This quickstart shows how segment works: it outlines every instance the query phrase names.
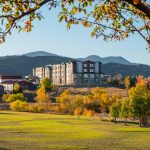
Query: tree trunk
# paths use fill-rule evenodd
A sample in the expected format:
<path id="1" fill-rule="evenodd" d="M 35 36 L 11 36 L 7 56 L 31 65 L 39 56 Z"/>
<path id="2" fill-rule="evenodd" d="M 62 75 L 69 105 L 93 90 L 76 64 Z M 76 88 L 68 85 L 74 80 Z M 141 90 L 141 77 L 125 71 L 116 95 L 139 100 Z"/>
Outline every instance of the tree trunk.
<path id="1" fill-rule="evenodd" d="M 142 122 L 140 117 L 139 120 L 139 126 L 142 127 Z"/>
<path id="2" fill-rule="evenodd" d="M 125 117 L 125 123 L 124 121 L 126 127 L 127 123 L 127 117 Z"/>
<path id="3" fill-rule="evenodd" d="M 142 124 L 145 128 L 147 126 L 148 122 L 147 117 L 143 117 L 142 120 Z"/>
<path id="4" fill-rule="evenodd" d="M 115 116 L 114 121 L 115 119 L 115 125 L 117 123 L 116 118 Z"/>

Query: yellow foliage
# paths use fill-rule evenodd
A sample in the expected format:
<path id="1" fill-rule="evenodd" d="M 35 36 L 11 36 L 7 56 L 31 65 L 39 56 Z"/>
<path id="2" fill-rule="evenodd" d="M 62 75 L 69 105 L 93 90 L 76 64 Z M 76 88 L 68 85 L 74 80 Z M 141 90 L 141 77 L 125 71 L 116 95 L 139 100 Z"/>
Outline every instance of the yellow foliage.
<path id="1" fill-rule="evenodd" d="M 72 10 L 75 15 L 78 11 L 78 8 L 74 7 Z"/>
<path id="2" fill-rule="evenodd" d="M 96 97 L 97 95 L 98 97 L 102 94 L 108 93 L 106 90 L 98 87 L 97 87 L 93 89 L 92 89 L 91 93 Z"/>
<path id="3" fill-rule="evenodd" d="M 105 93 L 106 94 L 102 94 L 101 97 L 101 102 L 100 100 L 101 106 L 103 106 L 104 107 L 109 105 L 110 100 L 109 95 Z"/>
<path id="4" fill-rule="evenodd" d="M 95 115 L 94 111 L 90 110 L 84 109 L 83 115 L 89 117 L 91 117 Z"/>
<path id="5" fill-rule="evenodd" d="M 73 111 L 73 102 L 72 98 L 70 94 L 70 91 L 69 90 L 65 90 L 57 99 L 57 103 L 58 102 L 60 107 L 62 111 L 62 112 L 66 113 L 70 112 L 71 114 Z"/>
<path id="6" fill-rule="evenodd" d="M 13 91 L 17 93 L 21 91 L 21 86 L 17 83 L 16 83 L 13 88 Z"/>
<path id="7" fill-rule="evenodd" d="M 95 35 L 95 32 L 92 32 L 91 35 L 93 39 Z"/>
<path id="8" fill-rule="evenodd" d="M 136 5 L 141 1 L 139 0 L 133 0 L 133 3 Z"/>
<path id="9" fill-rule="evenodd" d="M 28 103 L 26 102 L 21 101 L 23 100 L 16 100 L 15 102 L 11 103 L 10 107 L 12 111 L 26 111 L 28 106 Z"/>
<path id="10" fill-rule="evenodd" d="M 93 102 L 94 101 L 93 97 L 94 99 L 93 95 L 89 95 L 85 97 L 84 100 L 84 104 L 89 104 Z"/>
<path id="11" fill-rule="evenodd" d="M 47 108 L 46 105 L 37 103 L 32 104 L 28 105 L 27 110 L 27 111 L 37 113 L 47 112 Z"/>
<path id="12" fill-rule="evenodd" d="M 36 98 L 37 102 L 40 102 L 45 103 L 49 102 L 50 98 L 48 92 L 47 94 L 44 86 L 42 86 L 37 90 L 37 94 Z"/>
<path id="13" fill-rule="evenodd" d="M 78 116 L 83 114 L 83 109 L 79 107 L 80 108 L 76 108 L 74 111 L 74 115 Z"/>

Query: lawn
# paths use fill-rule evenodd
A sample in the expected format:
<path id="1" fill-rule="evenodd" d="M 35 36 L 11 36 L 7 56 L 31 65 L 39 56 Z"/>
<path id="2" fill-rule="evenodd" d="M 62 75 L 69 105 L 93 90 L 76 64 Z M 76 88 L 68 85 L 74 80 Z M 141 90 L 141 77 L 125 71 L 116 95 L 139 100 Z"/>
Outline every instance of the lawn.
<path id="1" fill-rule="evenodd" d="M 123 124 L 119 124 L 115 125 L 110 122 L 103 122 L 98 119 L 82 117 L 80 118 L 74 116 L 64 115 L 56 115 L 32 113 L 7 112 L 6 112 L 1 111 L 0 114 L 0 150 L 43 150 L 41 149 L 50 150 L 150 150 L 150 128 L 139 128 L 138 125 L 130 125 L 125 127 Z"/>

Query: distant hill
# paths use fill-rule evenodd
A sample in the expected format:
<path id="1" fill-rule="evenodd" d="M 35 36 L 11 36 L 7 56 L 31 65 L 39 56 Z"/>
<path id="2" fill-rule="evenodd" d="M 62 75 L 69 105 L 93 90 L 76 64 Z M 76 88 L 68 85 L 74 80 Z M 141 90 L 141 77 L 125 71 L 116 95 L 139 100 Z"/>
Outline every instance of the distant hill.
<path id="1" fill-rule="evenodd" d="M 150 67 L 149 65 L 137 64 L 131 65 L 127 65 L 112 63 L 108 63 L 106 64 L 102 64 L 102 72 L 108 74 L 114 75 L 118 74 L 122 74 L 124 76 L 130 75 L 130 76 L 134 75 L 135 76 L 140 75 L 138 74 L 145 76 L 145 77 L 149 77 L 150 75 Z"/>
<path id="2" fill-rule="evenodd" d="M 67 62 L 74 59 L 70 58 L 57 56 L 39 56 L 35 57 L 19 56 L 7 56 L 5 57 L 0 57 L 0 74 L 11 75 L 23 75 L 21 76 L 27 75 L 32 73 L 32 69 L 35 67 L 45 66 L 46 65 L 51 64 L 55 64 L 65 62 Z"/>
<path id="3" fill-rule="evenodd" d="M 19 56 L 10 56 L 0 57 L 0 74 L 11 75 L 20 75 L 24 76 L 30 74 L 32 74 L 32 70 L 34 67 L 38 67 L 43 66 L 50 64 L 55 64 L 65 62 L 67 62 L 71 60 L 76 60 L 71 58 L 66 57 L 62 57 L 57 55 L 41 51 L 40 52 L 30 53 Z M 140 74 L 145 76 L 146 77 L 150 76 L 150 66 L 146 65 L 138 64 L 133 64 L 121 57 L 108 57 L 102 58 L 98 56 L 94 55 L 90 55 L 92 56 L 87 57 L 87 60 L 97 61 L 101 61 L 103 63 L 102 66 L 102 72 L 108 74 L 116 75 L 117 74 L 122 74 L 123 76 L 132 75 L 138 75 Z M 47 55 L 53 55 L 51 56 L 44 56 L 44 54 Z"/>
<path id="4" fill-rule="evenodd" d="M 120 56 L 117 57 L 113 56 L 107 57 L 103 57 L 103 58 L 96 55 L 90 55 L 90 56 L 83 58 L 77 58 L 78 60 L 83 61 L 88 60 L 95 61 L 99 61 L 103 63 L 104 64 L 111 63 L 115 63 L 129 65 L 133 64 L 131 63 L 127 60 Z"/>
<path id="5" fill-rule="evenodd" d="M 34 51 L 36 52 L 32 52 L 24 54 L 23 55 L 25 56 L 32 57 L 45 56 L 58 56 L 55 54 L 50 53 L 43 51 Z"/>

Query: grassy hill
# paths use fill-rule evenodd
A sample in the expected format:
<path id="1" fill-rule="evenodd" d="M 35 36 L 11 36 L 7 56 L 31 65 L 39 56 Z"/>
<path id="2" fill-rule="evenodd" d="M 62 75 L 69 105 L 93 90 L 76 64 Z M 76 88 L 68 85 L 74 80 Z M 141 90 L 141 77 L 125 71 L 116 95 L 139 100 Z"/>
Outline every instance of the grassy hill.
<path id="1" fill-rule="evenodd" d="M 0 112 L 0 150 L 49 150 L 109 150 L 150 150 L 150 144 L 149 140 L 150 134 L 150 128 L 139 128 L 138 125 L 129 125 L 125 127 L 123 124 L 118 124 L 116 125 L 110 122 L 102 122 L 98 119 L 94 118 L 83 117 L 79 118 L 74 116 L 64 115 L 58 115 L 42 114 L 11 112 Z"/>

